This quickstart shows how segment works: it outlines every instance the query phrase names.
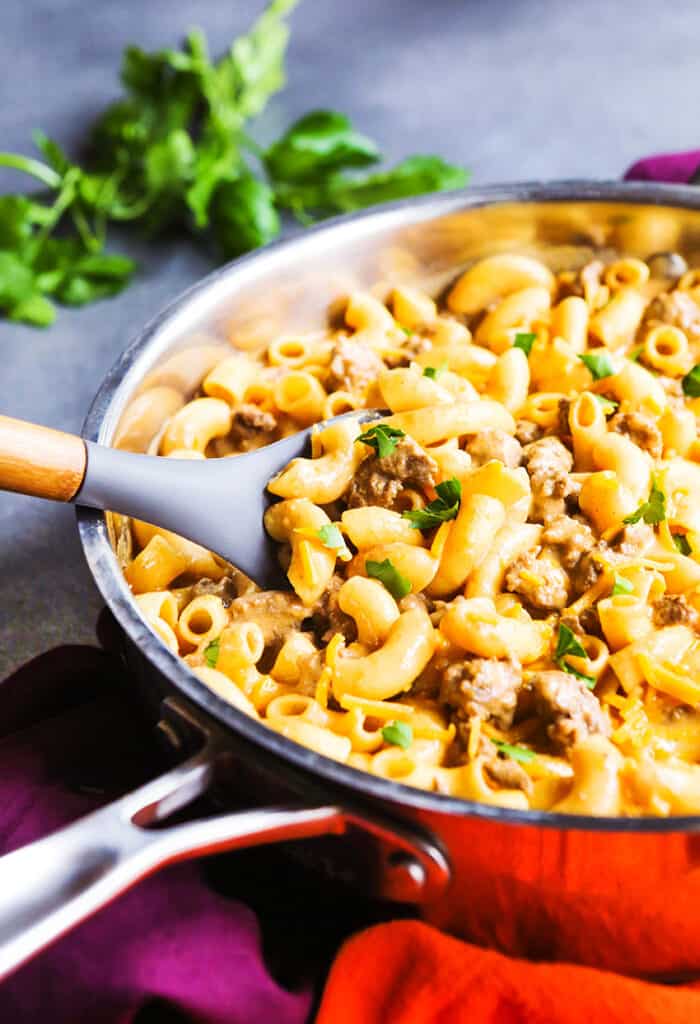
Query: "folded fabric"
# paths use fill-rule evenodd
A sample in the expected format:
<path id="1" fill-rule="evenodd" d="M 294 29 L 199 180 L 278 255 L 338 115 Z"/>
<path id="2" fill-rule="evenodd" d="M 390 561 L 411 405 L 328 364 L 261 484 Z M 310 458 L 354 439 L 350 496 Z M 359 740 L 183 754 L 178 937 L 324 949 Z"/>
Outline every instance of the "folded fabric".
<path id="1" fill-rule="evenodd" d="M 209 1024 L 304 1024 L 311 1009 L 311 992 L 287 993 L 270 977 L 261 954 L 259 927 L 254 913 L 238 902 L 226 899 L 207 886 L 196 863 L 171 867 L 142 883 L 27 964 L 0 986 L 0 1021 L 15 1024 L 125 1024 L 148 1021 Z M 0 685 L 0 732 L 18 729 L 0 742 L 0 854 L 6 853 L 67 823 L 154 774 L 152 737 L 127 698 L 108 685 L 109 658 L 94 648 L 66 647 L 36 660 Z"/>
<path id="2" fill-rule="evenodd" d="M 592 1024 L 688 1024 L 700 1020 L 700 989 L 690 986 L 682 988 L 649 984 L 590 968 L 563 964 L 544 964 L 514 959 L 461 942 L 415 920 L 381 924 L 349 940 L 343 947 L 331 971 L 315 1024 Z"/>
<path id="3" fill-rule="evenodd" d="M 700 150 L 691 150 L 674 153 L 662 154 L 642 158 L 629 167 L 624 176 L 625 180 L 644 180 L 678 184 L 688 183 L 693 176 L 700 168 Z"/>

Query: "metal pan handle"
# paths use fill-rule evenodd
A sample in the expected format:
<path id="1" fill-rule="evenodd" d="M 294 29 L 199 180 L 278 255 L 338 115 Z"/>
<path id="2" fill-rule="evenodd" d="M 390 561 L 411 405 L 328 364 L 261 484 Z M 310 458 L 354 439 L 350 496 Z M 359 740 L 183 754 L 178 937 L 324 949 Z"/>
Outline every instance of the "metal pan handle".
<path id="1" fill-rule="evenodd" d="M 377 835 L 389 849 L 381 894 L 388 898 L 418 902 L 442 889 L 450 874 L 441 850 L 428 839 L 394 822 L 344 806 L 272 806 L 229 813 L 165 827 L 152 827 L 206 791 L 216 776 L 221 760 L 230 757 L 230 748 L 212 735 L 201 751 L 187 761 L 127 795 L 56 832 L 0 858 L 0 980 L 51 943 L 159 867 L 185 859 L 271 842 L 343 833 L 350 824 Z"/>

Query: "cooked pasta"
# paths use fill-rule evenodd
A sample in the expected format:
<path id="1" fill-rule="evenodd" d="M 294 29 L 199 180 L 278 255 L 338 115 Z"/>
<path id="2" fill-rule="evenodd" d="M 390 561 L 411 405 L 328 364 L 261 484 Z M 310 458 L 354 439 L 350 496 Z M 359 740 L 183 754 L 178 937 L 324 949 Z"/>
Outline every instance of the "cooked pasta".
<path id="1" fill-rule="evenodd" d="M 169 532 L 133 520 L 125 574 L 145 619 L 166 645 L 224 700 L 283 735 L 335 760 L 393 781 L 503 807 L 606 816 L 700 814 L 700 465 L 696 417 L 700 412 L 700 290 L 695 269 L 673 282 L 654 274 L 655 263 L 624 256 L 557 273 L 532 256 L 502 253 L 474 263 L 446 290 L 444 304 L 412 285 L 350 294 L 332 304 L 327 330 L 277 337 L 259 354 L 238 351 L 204 367 L 199 389 L 184 405 L 174 389 L 154 389 L 154 412 L 144 392 L 125 437 L 171 458 L 236 455 L 343 412 L 347 417 L 313 433 L 310 457 L 295 459 L 268 484 L 273 501 L 265 518 L 291 589 L 263 593 L 231 566 Z M 363 408 L 386 410 L 382 418 L 361 424 Z"/>

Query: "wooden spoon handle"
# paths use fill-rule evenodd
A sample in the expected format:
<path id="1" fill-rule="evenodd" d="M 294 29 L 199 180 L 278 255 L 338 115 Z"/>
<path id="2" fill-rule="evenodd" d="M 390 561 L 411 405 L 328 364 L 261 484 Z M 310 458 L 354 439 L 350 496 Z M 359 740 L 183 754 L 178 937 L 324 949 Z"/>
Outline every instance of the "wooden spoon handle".
<path id="1" fill-rule="evenodd" d="M 0 488 L 29 495 L 61 501 L 71 501 L 80 488 L 85 474 L 87 458 L 85 444 L 80 437 L 0 415 Z"/>

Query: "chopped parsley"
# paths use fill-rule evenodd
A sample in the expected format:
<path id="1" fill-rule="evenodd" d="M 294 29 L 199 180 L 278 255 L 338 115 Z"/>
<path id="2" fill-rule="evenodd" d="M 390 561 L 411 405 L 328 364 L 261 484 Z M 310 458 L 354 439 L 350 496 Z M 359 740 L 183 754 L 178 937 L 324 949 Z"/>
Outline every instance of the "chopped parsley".
<path id="1" fill-rule="evenodd" d="M 655 479 L 652 479 L 652 485 L 647 501 L 642 503 L 636 511 L 623 519 L 624 524 L 635 524 L 642 520 L 649 525 L 655 525 L 663 521 L 666 517 L 666 496 L 657 486 Z"/>
<path id="2" fill-rule="evenodd" d="M 683 391 L 687 396 L 695 398 L 700 397 L 700 364 L 696 364 L 682 379 L 682 387 Z"/>
<path id="3" fill-rule="evenodd" d="M 534 332 L 517 332 L 512 347 L 521 349 L 525 354 L 527 358 L 530 355 L 532 348 L 537 336 Z"/>
<path id="4" fill-rule="evenodd" d="M 218 661 L 220 650 L 220 638 L 216 638 L 208 644 L 204 651 L 204 657 L 208 667 L 212 668 L 216 668 Z"/>
<path id="5" fill-rule="evenodd" d="M 391 426 L 387 424 L 377 424 L 358 436 L 355 440 L 360 442 L 374 449 L 379 458 L 384 458 L 392 454 L 397 446 L 398 440 L 406 436 L 403 430 Z"/>
<path id="6" fill-rule="evenodd" d="M 423 376 L 435 381 L 448 367 L 447 362 L 443 362 L 440 366 L 436 367 L 428 366 L 423 371 Z"/>
<path id="7" fill-rule="evenodd" d="M 600 351 L 579 355 L 579 358 L 589 370 L 596 381 L 615 374 L 615 370 L 613 366 L 607 351 Z"/>
<path id="8" fill-rule="evenodd" d="M 587 659 L 587 653 L 571 629 L 560 623 L 554 659 L 559 668 L 584 682 L 588 688 L 592 689 L 596 682 L 595 678 L 580 672 L 574 668 L 564 659 L 568 656 L 581 657 Z"/>
<path id="9" fill-rule="evenodd" d="M 627 354 L 627 358 L 631 361 L 638 362 L 642 353 L 644 349 L 644 345 L 639 345 L 634 348 Z"/>
<path id="10" fill-rule="evenodd" d="M 397 326 L 408 338 L 414 333 L 413 329 L 407 327 L 397 322 Z"/>
<path id="11" fill-rule="evenodd" d="M 411 582 L 400 573 L 388 558 L 381 562 L 370 560 L 365 561 L 365 569 L 369 577 L 379 580 L 393 597 L 398 600 L 406 596 L 411 591 Z"/>
<path id="12" fill-rule="evenodd" d="M 634 590 L 634 586 L 629 580 L 622 576 L 615 574 L 614 579 L 614 583 L 612 592 L 612 596 L 631 594 Z"/>
<path id="13" fill-rule="evenodd" d="M 436 490 L 438 497 L 423 508 L 405 511 L 402 515 L 408 520 L 414 528 L 424 530 L 430 529 L 456 517 L 460 506 L 461 496 L 461 482 L 454 477 L 437 485 Z"/>
<path id="14" fill-rule="evenodd" d="M 397 746 L 405 750 L 413 743 L 413 733 L 410 725 L 400 720 L 394 720 L 385 726 L 382 730 L 382 736 L 387 743 Z"/>
<path id="15" fill-rule="evenodd" d="M 685 534 L 680 533 L 672 534 L 673 542 L 677 550 L 683 555 L 688 556 L 692 554 L 692 548 Z"/>
<path id="16" fill-rule="evenodd" d="M 497 747 L 499 752 L 523 764 L 531 763 L 537 756 L 535 752 L 519 745 L 513 745 L 491 738 L 491 742 Z"/>
<path id="17" fill-rule="evenodd" d="M 593 394 L 594 398 L 602 408 L 603 412 L 606 417 L 612 414 L 618 407 L 619 403 L 599 394 Z"/>
<path id="18" fill-rule="evenodd" d="M 334 524 L 325 524 L 317 530 L 317 535 L 322 544 L 329 549 L 336 550 L 341 557 L 345 556 L 350 557 L 350 553 L 348 549 L 344 538 L 339 528 Z"/>

